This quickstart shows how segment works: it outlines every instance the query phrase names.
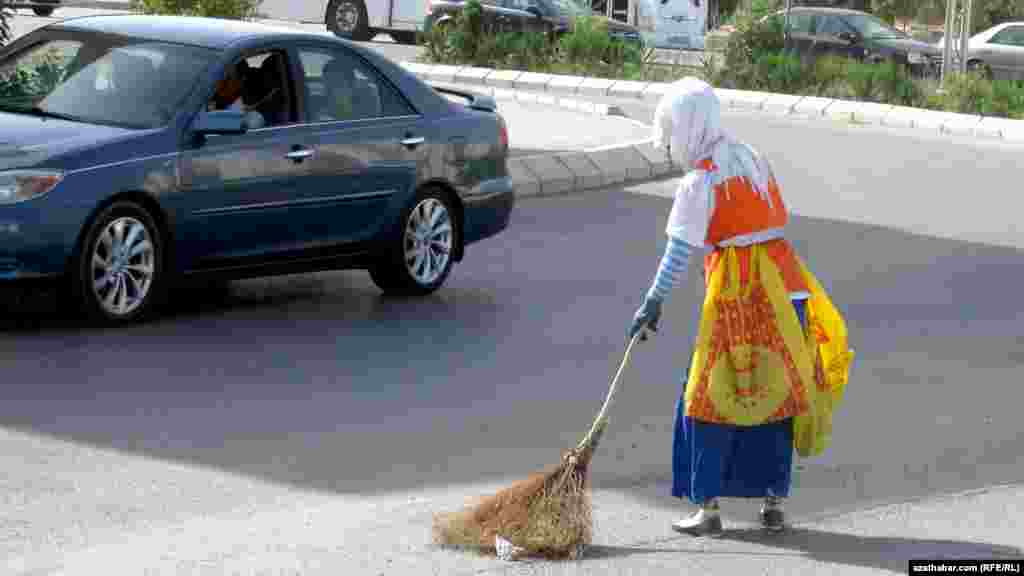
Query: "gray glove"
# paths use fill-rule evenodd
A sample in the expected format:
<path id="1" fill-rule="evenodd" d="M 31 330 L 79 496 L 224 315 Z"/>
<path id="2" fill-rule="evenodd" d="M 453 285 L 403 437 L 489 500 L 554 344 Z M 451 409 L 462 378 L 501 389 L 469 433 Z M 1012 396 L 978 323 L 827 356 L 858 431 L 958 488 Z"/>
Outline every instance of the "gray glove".
<path id="1" fill-rule="evenodd" d="M 662 304 L 661 300 L 646 296 L 643 303 L 634 316 L 628 331 L 629 338 L 632 339 L 644 326 L 653 332 L 657 331 L 661 314 Z M 646 340 L 646 333 L 641 335 L 641 340 Z"/>

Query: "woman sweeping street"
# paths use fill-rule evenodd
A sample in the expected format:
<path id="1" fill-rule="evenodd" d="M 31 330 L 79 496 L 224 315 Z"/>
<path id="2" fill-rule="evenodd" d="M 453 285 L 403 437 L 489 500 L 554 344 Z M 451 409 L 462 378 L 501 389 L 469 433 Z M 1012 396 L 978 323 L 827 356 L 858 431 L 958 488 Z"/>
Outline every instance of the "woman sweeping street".
<path id="1" fill-rule="evenodd" d="M 821 452 L 831 436 L 831 410 L 844 388 L 852 353 L 846 349 L 845 324 L 818 283 L 783 236 L 788 214 L 770 164 L 749 146 L 731 137 L 720 126 L 719 102 L 711 86 L 693 77 L 675 82 L 656 108 L 654 129 L 655 143 L 667 149 L 675 164 L 690 170 L 680 183 L 667 224 L 668 243 L 653 282 L 629 328 L 630 338 L 641 330 L 657 331 L 662 308 L 673 286 L 685 275 L 692 251 L 705 247 L 705 298 L 692 357 L 684 356 L 689 347 L 680 345 L 676 353 L 691 360 L 677 407 L 673 456 L 673 496 L 688 499 L 700 508 L 694 515 L 673 523 L 674 530 L 693 535 L 716 535 L 722 532 L 718 498 L 763 498 L 759 521 L 765 530 L 781 531 L 785 524 L 783 501 L 789 495 L 794 447 L 804 456 Z"/>

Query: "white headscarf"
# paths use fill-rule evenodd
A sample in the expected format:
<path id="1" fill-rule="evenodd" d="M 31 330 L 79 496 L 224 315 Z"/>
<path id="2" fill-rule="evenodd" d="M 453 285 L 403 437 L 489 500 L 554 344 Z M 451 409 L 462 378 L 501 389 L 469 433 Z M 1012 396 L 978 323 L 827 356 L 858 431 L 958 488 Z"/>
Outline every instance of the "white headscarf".
<path id="1" fill-rule="evenodd" d="M 687 77 L 673 83 L 656 108 L 653 129 L 653 139 L 656 146 L 667 148 L 674 163 L 688 170 L 694 168 L 702 159 L 711 158 L 718 171 L 708 175 L 712 184 L 718 184 L 732 177 L 740 177 L 748 180 L 760 197 L 772 205 L 771 197 L 768 193 L 768 184 L 771 173 L 770 168 L 754 149 L 725 133 L 721 127 L 720 103 L 711 86 L 700 79 Z"/>

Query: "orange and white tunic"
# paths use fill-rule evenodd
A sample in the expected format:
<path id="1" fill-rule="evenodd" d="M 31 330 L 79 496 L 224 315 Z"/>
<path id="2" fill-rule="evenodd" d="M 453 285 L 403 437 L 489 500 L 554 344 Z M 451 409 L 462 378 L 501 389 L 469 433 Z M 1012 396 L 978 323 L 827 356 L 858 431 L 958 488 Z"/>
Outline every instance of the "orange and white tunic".
<path id="1" fill-rule="evenodd" d="M 723 180 L 715 177 L 716 167 L 709 158 L 697 163 L 696 169 L 685 176 L 680 184 L 666 230 L 669 236 L 682 240 L 691 246 L 709 249 L 705 256 L 705 281 L 710 277 L 711 273 L 721 260 L 722 249 L 731 246 L 736 247 L 740 262 L 741 281 L 746 284 L 749 278 L 750 246 L 758 243 L 778 267 L 792 299 L 808 298 L 808 288 L 791 245 L 784 237 L 784 230 L 788 220 L 788 214 L 777 182 L 773 175 L 769 176 L 767 195 L 760 195 L 746 178 L 730 177 Z"/>

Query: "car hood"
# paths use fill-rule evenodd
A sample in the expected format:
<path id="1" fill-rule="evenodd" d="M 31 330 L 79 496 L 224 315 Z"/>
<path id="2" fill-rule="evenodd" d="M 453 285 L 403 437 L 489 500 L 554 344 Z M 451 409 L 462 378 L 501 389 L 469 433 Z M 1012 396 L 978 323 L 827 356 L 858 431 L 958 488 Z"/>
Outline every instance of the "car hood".
<path id="1" fill-rule="evenodd" d="M 132 134 L 133 130 L 123 128 L 80 123 L 28 115 L 0 112 L 0 170 L 31 167 L 59 155 L 79 149 L 99 144 Z"/>
<path id="2" fill-rule="evenodd" d="M 870 43 L 874 45 L 905 52 L 917 52 L 935 55 L 939 54 L 941 51 L 933 45 L 917 40 L 910 38 L 871 38 Z"/>

